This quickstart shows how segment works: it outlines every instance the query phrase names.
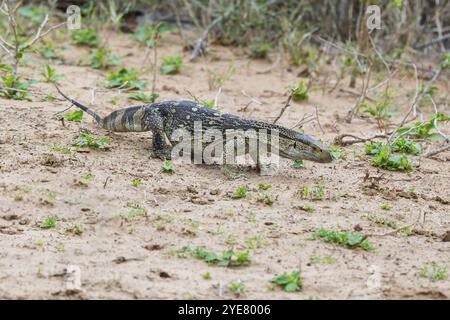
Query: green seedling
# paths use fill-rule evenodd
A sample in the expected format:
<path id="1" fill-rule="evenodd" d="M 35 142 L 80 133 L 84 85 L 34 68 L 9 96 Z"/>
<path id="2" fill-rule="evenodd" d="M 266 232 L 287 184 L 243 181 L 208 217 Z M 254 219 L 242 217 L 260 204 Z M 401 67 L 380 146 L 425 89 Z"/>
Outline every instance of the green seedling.
<path id="1" fill-rule="evenodd" d="M 111 55 L 111 50 L 106 48 L 100 48 L 95 51 L 94 52 L 91 57 L 91 67 L 95 69 L 108 69 L 108 68 L 119 64 L 120 60 L 120 58 L 116 56 Z"/>
<path id="2" fill-rule="evenodd" d="M 244 198 L 246 197 L 248 193 L 248 189 L 246 187 L 242 186 L 241 186 L 237 188 L 231 196 L 232 199 L 239 199 Z"/>
<path id="3" fill-rule="evenodd" d="M 143 80 L 138 80 L 139 73 L 137 69 L 133 68 L 130 69 L 122 68 L 116 72 L 110 71 L 108 74 L 106 85 L 107 88 L 118 88 L 132 90 L 144 90 L 147 86 L 147 82 Z"/>
<path id="4" fill-rule="evenodd" d="M 265 183 L 261 183 L 259 184 L 258 185 L 258 189 L 266 191 L 267 190 L 271 188 L 272 186 L 271 184 Z"/>
<path id="5" fill-rule="evenodd" d="M 46 82 L 52 83 L 56 84 L 60 80 L 66 77 L 65 76 L 64 74 L 58 74 L 55 69 L 50 66 L 50 65 L 46 63 L 44 66 L 44 70 L 41 74 Z"/>
<path id="6" fill-rule="evenodd" d="M 372 215 L 368 215 L 367 218 L 368 220 L 380 225 L 387 226 L 393 229 L 397 229 L 398 227 L 397 223 L 394 221 L 389 220 L 383 217 L 379 217 Z"/>
<path id="7" fill-rule="evenodd" d="M 135 187 L 138 187 L 143 185 L 143 183 L 141 179 L 139 178 L 135 178 L 131 180 L 131 184 Z"/>
<path id="8" fill-rule="evenodd" d="M 163 62 L 161 66 L 161 72 L 166 75 L 170 74 L 174 74 L 179 72 L 183 63 L 182 56 L 178 54 L 176 55 L 162 58 Z"/>
<path id="9" fill-rule="evenodd" d="M 76 110 L 72 112 L 68 112 L 64 114 L 64 119 L 68 120 L 66 121 L 77 122 L 81 122 L 84 114 L 82 110 Z"/>
<path id="10" fill-rule="evenodd" d="M 81 29 L 73 31 L 72 36 L 72 40 L 78 45 L 87 46 L 92 48 L 96 48 L 99 46 L 100 42 L 100 38 L 96 30 L 90 28 L 88 29 Z"/>
<path id="11" fill-rule="evenodd" d="M 163 172 L 169 173 L 173 173 L 173 166 L 172 161 L 168 160 L 165 160 L 163 164 Z"/>
<path id="12" fill-rule="evenodd" d="M 7 99 L 20 100 L 30 100 L 29 95 L 28 97 L 29 92 L 29 88 L 34 84 L 39 81 L 33 79 L 25 81 L 22 81 L 19 76 L 18 76 L 11 73 L 4 76 L 0 76 L 1 81 L 2 79 L 2 84 L 0 88 L 0 96 L 1 96 Z"/>
<path id="13" fill-rule="evenodd" d="M 293 166 L 296 169 L 300 169 L 304 167 L 304 163 L 303 160 L 299 159 L 295 160 L 294 159 Z"/>
<path id="14" fill-rule="evenodd" d="M 289 273 L 285 272 L 281 275 L 277 276 L 270 281 L 283 288 L 284 291 L 289 292 L 293 292 L 302 291 L 303 287 L 303 282 L 301 276 L 301 272 L 299 271 L 294 271 L 289 274 Z"/>
<path id="15" fill-rule="evenodd" d="M 313 239 L 318 239 L 318 238 L 322 239 L 326 242 L 334 243 L 338 245 L 343 246 L 350 248 L 360 247 L 365 250 L 373 250 L 373 245 L 367 240 L 367 236 L 362 233 L 356 232 L 345 232 L 323 229 L 323 228 L 318 231 L 313 233 L 312 236 Z"/>
<path id="16" fill-rule="evenodd" d="M 159 98 L 159 94 L 157 93 L 153 93 L 149 95 L 146 94 L 142 92 L 133 92 L 135 93 L 131 93 L 128 97 L 130 100 L 134 100 L 143 102 L 147 104 L 149 103 L 153 103 Z"/>
<path id="17" fill-rule="evenodd" d="M 44 229 L 48 229 L 55 228 L 57 223 L 57 218 L 54 216 L 49 216 L 41 223 L 40 228 Z"/>
<path id="18" fill-rule="evenodd" d="M 309 95 L 310 89 L 308 86 L 307 82 L 305 80 L 301 80 L 298 85 L 298 86 L 292 89 L 292 99 L 295 101 L 306 101 L 309 99 Z"/>
<path id="19" fill-rule="evenodd" d="M 87 147 L 95 149 L 104 148 L 107 146 L 110 141 L 110 138 L 106 137 L 95 138 L 92 134 L 84 133 L 82 133 L 77 139 L 72 142 L 72 145 L 77 147 L 78 148 Z"/>
<path id="20" fill-rule="evenodd" d="M 420 271 L 420 276 L 426 278 L 427 278 L 433 281 L 439 281 L 447 279 L 448 273 L 447 268 L 442 266 L 438 266 L 436 263 L 432 263 L 431 266 L 426 264 L 427 265 L 422 266 L 421 270 Z"/>

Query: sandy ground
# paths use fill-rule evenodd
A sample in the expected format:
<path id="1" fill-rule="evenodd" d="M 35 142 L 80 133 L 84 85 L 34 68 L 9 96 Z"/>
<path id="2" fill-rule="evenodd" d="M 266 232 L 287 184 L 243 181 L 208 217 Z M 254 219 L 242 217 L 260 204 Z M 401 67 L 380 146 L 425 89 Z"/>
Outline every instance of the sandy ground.
<path id="1" fill-rule="evenodd" d="M 151 133 L 111 134 L 100 128 L 86 114 L 82 124 L 57 121 L 53 115 L 69 106 L 65 101 L 42 102 L 35 96 L 32 102 L 0 99 L 0 298 L 66 298 L 211 299 L 215 298 L 274 299 L 381 299 L 404 298 L 450 299 L 450 280 L 433 281 L 419 276 L 422 265 L 434 263 L 448 269 L 450 265 L 450 243 L 442 240 L 450 228 L 450 152 L 443 153 L 432 159 L 412 158 L 416 168 L 411 174 L 379 170 L 371 166 L 361 144 L 346 148 L 343 157 L 329 164 L 306 163 L 303 169 L 294 169 L 291 161 L 282 160 L 282 168 L 276 176 L 261 176 L 253 169 L 242 169 L 241 176 L 232 181 L 217 166 L 195 165 L 174 165 L 174 174 L 163 173 L 161 161 L 150 157 Z M 213 47 L 213 60 L 185 63 L 180 74 L 168 76 L 158 74 L 157 87 L 161 100 L 189 98 L 188 91 L 200 99 L 213 100 L 218 90 L 208 88 L 208 78 L 233 66 L 236 71 L 222 86 L 219 102 L 226 112 L 269 121 L 276 116 L 287 97 L 287 86 L 297 84 L 300 68 L 275 67 L 269 73 L 259 73 L 271 67 L 271 62 L 250 60 L 243 54 L 230 48 Z M 332 92 L 314 91 L 307 102 L 293 103 L 279 122 L 291 128 L 307 113 L 314 114 L 317 105 L 323 133 L 315 121 L 305 124 L 304 131 L 330 145 L 339 132 L 368 136 L 377 132 L 376 124 L 366 118 L 356 117 L 350 125 L 341 120 L 357 97 L 339 89 L 349 89 L 346 79 Z M 92 102 L 92 89 L 96 88 L 93 108 L 104 115 L 118 108 L 110 102 L 114 97 L 121 106 L 133 104 L 124 93 L 103 88 L 105 72 L 77 65 L 78 59 L 89 56 L 89 49 L 73 47 L 60 52 L 66 63 L 55 68 L 67 76 L 60 84 L 64 91 L 86 103 Z M 176 257 L 170 252 L 184 246 L 202 247 L 218 253 L 229 248 L 250 251 L 251 264 L 237 268 L 210 266 L 200 260 Z M 375 250 L 350 249 L 310 239 L 311 233 L 323 227 L 340 230 L 359 230 L 370 235 Z M 108 149 L 65 154 L 56 152 L 50 145 L 68 145 L 79 136 L 81 130 L 88 130 L 98 136 L 108 136 L 112 139 Z M 109 45 L 122 57 L 122 65 L 143 69 L 145 51 L 125 35 L 109 38 Z M 398 121 L 407 109 L 414 86 L 414 77 L 399 73 L 393 83 L 395 100 L 400 113 L 394 121 Z M 304 285 L 303 292 L 287 293 L 268 284 L 275 275 L 301 268 Z M 412 235 L 404 236 L 368 220 L 368 214 L 385 217 L 397 222 L 399 226 L 414 224 Z M 178 38 L 166 35 L 159 50 L 159 57 L 181 52 Z M 302 187 L 314 188 L 320 184 L 324 186 L 325 198 L 316 201 L 301 198 Z M 273 187 L 265 192 L 277 199 L 271 206 L 259 201 L 258 183 L 269 183 Z M 22 71 L 25 75 L 39 78 L 42 61 L 35 57 Z M 232 200 L 228 194 L 240 186 L 246 186 L 250 191 L 246 199 Z M 238 279 L 246 286 L 244 292 L 237 297 L 227 286 Z M 48 216 L 57 216 L 56 228 L 42 230 L 41 223 Z M 69 288 L 76 277 L 67 273 L 67 268 L 80 276 L 81 290 Z M 145 208 L 146 216 L 129 217 L 131 207 Z M 51 85 L 40 83 L 35 87 L 46 93 L 57 94 Z M 69 230 L 75 223 L 82 227 L 82 235 Z M 142 178 L 143 186 L 135 187 L 131 183 L 134 178 Z M 249 248 L 249 239 L 259 238 L 256 248 Z M 387 211 L 379 209 L 383 202 L 393 206 Z M 314 213 L 301 210 L 304 205 L 314 207 Z M 437 147 L 436 143 L 422 145 L 425 149 Z M 448 87 L 440 83 L 441 93 L 448 92 Z M 151 71 L 142 77 L 151 83 Z M 251 100 L 249 96 L 263 104 L 254 102 L 242 110 Z M 424 108 L 424 115 L 434 112 L 431 108 Z M 89 173 L 94 177 L 90 181 L 82 177 Z M 190 53 L 184 51 L 185 62 Z"/>

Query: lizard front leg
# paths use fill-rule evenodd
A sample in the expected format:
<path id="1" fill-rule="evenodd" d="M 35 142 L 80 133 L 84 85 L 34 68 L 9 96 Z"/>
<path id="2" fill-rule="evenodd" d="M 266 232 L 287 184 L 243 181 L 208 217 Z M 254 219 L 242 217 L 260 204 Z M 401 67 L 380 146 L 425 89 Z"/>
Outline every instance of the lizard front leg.
<path id="1" fill-rule="evenodd" d="M 166 160 L 171 159 L 171 152 L 172 148 L 166 142 L 165 137 L 165 133 L 160 131 L 155 130 L 153 131 L 152 152 L 152 156 L 159 158 L 162 160 Z"/>

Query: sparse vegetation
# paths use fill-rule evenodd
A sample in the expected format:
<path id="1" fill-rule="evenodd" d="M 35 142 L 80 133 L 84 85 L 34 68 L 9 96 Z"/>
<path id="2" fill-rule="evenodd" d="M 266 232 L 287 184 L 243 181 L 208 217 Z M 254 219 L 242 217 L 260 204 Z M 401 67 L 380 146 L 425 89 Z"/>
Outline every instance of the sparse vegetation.
<path id="1" fill-rule="evenodd" d="M 100 38 L 96 30 L 89 28 L 87 29 L 81 29 L 73 31 L 72 36 L 72 38 L 75 44 L 79 45 L 86 46 L 93 48 L 97 48 L 100 44 Z"/>
<path id="2" fill-rule="evenodd" d="M 367 240 L 367 236 L 362 233 L 356 232 L 348 232 L 338 231 L 325 229 L 321 229 L 318 231 L 313 233 L 312 236 L 313 239 L 323 239 L 324 241 L 334 243 L 338 245 L 343 246 L 350 248 L 354 248 L 359 247 L 365 250 L 371 250 L 375 247 Z"/>
<path id="3" fill-rule="evenodd" d="M 65 11 L 67 2 L 3 0 L 0 6 L 0 236 L 2 240 L 2 296 L 29 299 L 49 296 L 78 299 L 162 296 L 169 298 L 274 299 L 286 297 L 303 299 L 396 298 L 408 287 L 408 298 L 433 299 L 446 297 L 449 258 L 443 255 L 450 236 L 447 225 L 450 124 L 448 81 L 450 67 L 449 42 L 450 1 L 313 1 L 309 0 L 197 1 L 75 1 L 81 10 L 81 28 L 71 29 L 72 14 Z M 201 114 L 203 129 L 220 123 L 233 128 L 224 113 L 275 125 L 312 137 L 329 148 L 334 161 L 327 163 L 282 158 L 277 166 L 266 166 L 261 155 L 262 169 L 244 165 L 230 167 L 171 163 L 169 154 L 153 148 L 159 137 L 150 132 L 108 132 L 92 117 L 58 95 L 55 84 L 66 94 L 88 106 L 102 117 L 130 105 L 148 106 L 155 102 L 193 100 L 211 110 L 196 108 L 185 114 L 180 108 L 159 110 L 164 122 L 134 113 L 133 121 L 164 127 L 167 147 L 175 147 L 170 127 L 189 124 Z M 382 29 L 370 30 L 368 5 L 379 6 Z M 76 276 L 66 265 L 81 267 L 82 290 L 68 288 Z M 6 266 L 20 266 L 29 250 L 31 273 Z M 307 155 L 308 136 L 294 144 Z M 133 276 L 108 275 L 108 271 L 129 269 Z M 100 265 L 108 279 L 96 281 Z M 130 112 L 112 122 L 131 121 Z M 167 285 L 163 292 L 151 283 Z M 391 274 L 400 276 L 389 282 Z M 58 281 L 62 286 L 51 288 Z"/>
<path id="4" fill-rule="evenodd" d="M 106 85 L 107 88 L 118 88 L 132 90 L 144 90 L 147 86 L 147 82 L 143 80 L 139 80 L 139 74 L 138 70 L 133 68 L 129 69 L 125 68 L 121 68 L 118 72 L 110 71 L 108 74 Z"/>
<path id="5" fill-rule="evenodd" d="M 72 142 L 72 145 L 78 148 L 89 147 L 89 148 L 98 149 L 104 148 L 109 144 L 110 140 L 108 137 L 98 137 L 100 138 L 95 137 L 91 134 L 86 133 L 82 133 L 77 139 Z"/>
<path id="6" fill-rule="evenodd" d="M 447 279 L 448 273 L 448 272 L 447 268 L 443 266 L 439 266 L 435 263 L 430 264 L 432 265 L 427 264 L 422 266 L 422 267 L 420 271 L 420 276 L 426 278 L 427 278 L 433 281 L 441 281 Z"/>
<path id="7" fill-rule="evenodd" d="M 91 61 L 91 67 L 95 69 L 107 69 L 115 65 L 118 65 L 120 61 L 120 58 L 111 54 L 111 50 L 107 48 L 99 48 L 92 54 Z"/>
<path id="8" fill-rule="evenodd" d="M 135 93 L 131 93 L 128 98 L 131 100 L 141 101 L 142 102 L 147 104 L 148 103 L 152 103 L 156 101 L 157 98 L 158 100 L 159 94 L 157 93 L 153 93 L 149 95 L 146 94 L 142 92 L 133 92 Z"/>
<path id="9" fill-rule="evenodd" d="M 203 248 L 199 247 L 192 249 L 188 247 L 184 247 L 179 250 L 172 250 L 170 254 L 183 258 L 192 257 L 197 259 L 202 260 L 211 265 L 216 265 L 223 267 L 236 267 L 248 265 L 250 262 L 250 255 L 248 251 L 239 251 L 229 250 L 223 251 L 221 255 L 219 255 L 213 252 L 210 252 Z"/>

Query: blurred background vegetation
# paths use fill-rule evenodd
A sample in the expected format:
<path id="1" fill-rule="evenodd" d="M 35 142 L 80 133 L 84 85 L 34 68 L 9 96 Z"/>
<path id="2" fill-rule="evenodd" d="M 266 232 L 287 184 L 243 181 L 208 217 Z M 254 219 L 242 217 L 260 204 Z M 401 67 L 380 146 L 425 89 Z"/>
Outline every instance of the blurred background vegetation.
<path id="1" fill-rule="evenodd" d="M 450 43 L 450 0 L 338 0 L 209 0 L 133 0 L 129 1 L 109 0 L 48 0 L 46 1 L 23 1 L 24 5 L 32 6 L 37 16 L 30 12 L 21 11 L 33 21 L 38 21 L 39 7 L 43 10 L 60 9 L 60 16 L 70 4 L 81 6 L 84 18 L 98 26 L 111 23 L 118 30 L 129 32 L 135 28 L 136 22 L 156 23 L 161 22 L 171 23 L 183 28 L 201 31 L 215 22 L 209 33 L 209 39 L 223 45 L 250 46 L 257 56 L 272 48 L 284 48 L 296 62 L 299 48 L 304 42 L 314 42 L 319 37 L 332 41 L 337 41 L 354 46 L 362 52 L 370 46 L 368 36 L 366 7 L 370 5 L 379 5 L 381 13 L 381 29 L 372 31 L 371 35 L 376 43 L 382 47 L 384 52 L 396 58 L 400 57 L 405 51 L 411 50 L 431 54 L 444 52 Z M 2 21 L 2 31 L 6 30 L 5 21 Z"/>

